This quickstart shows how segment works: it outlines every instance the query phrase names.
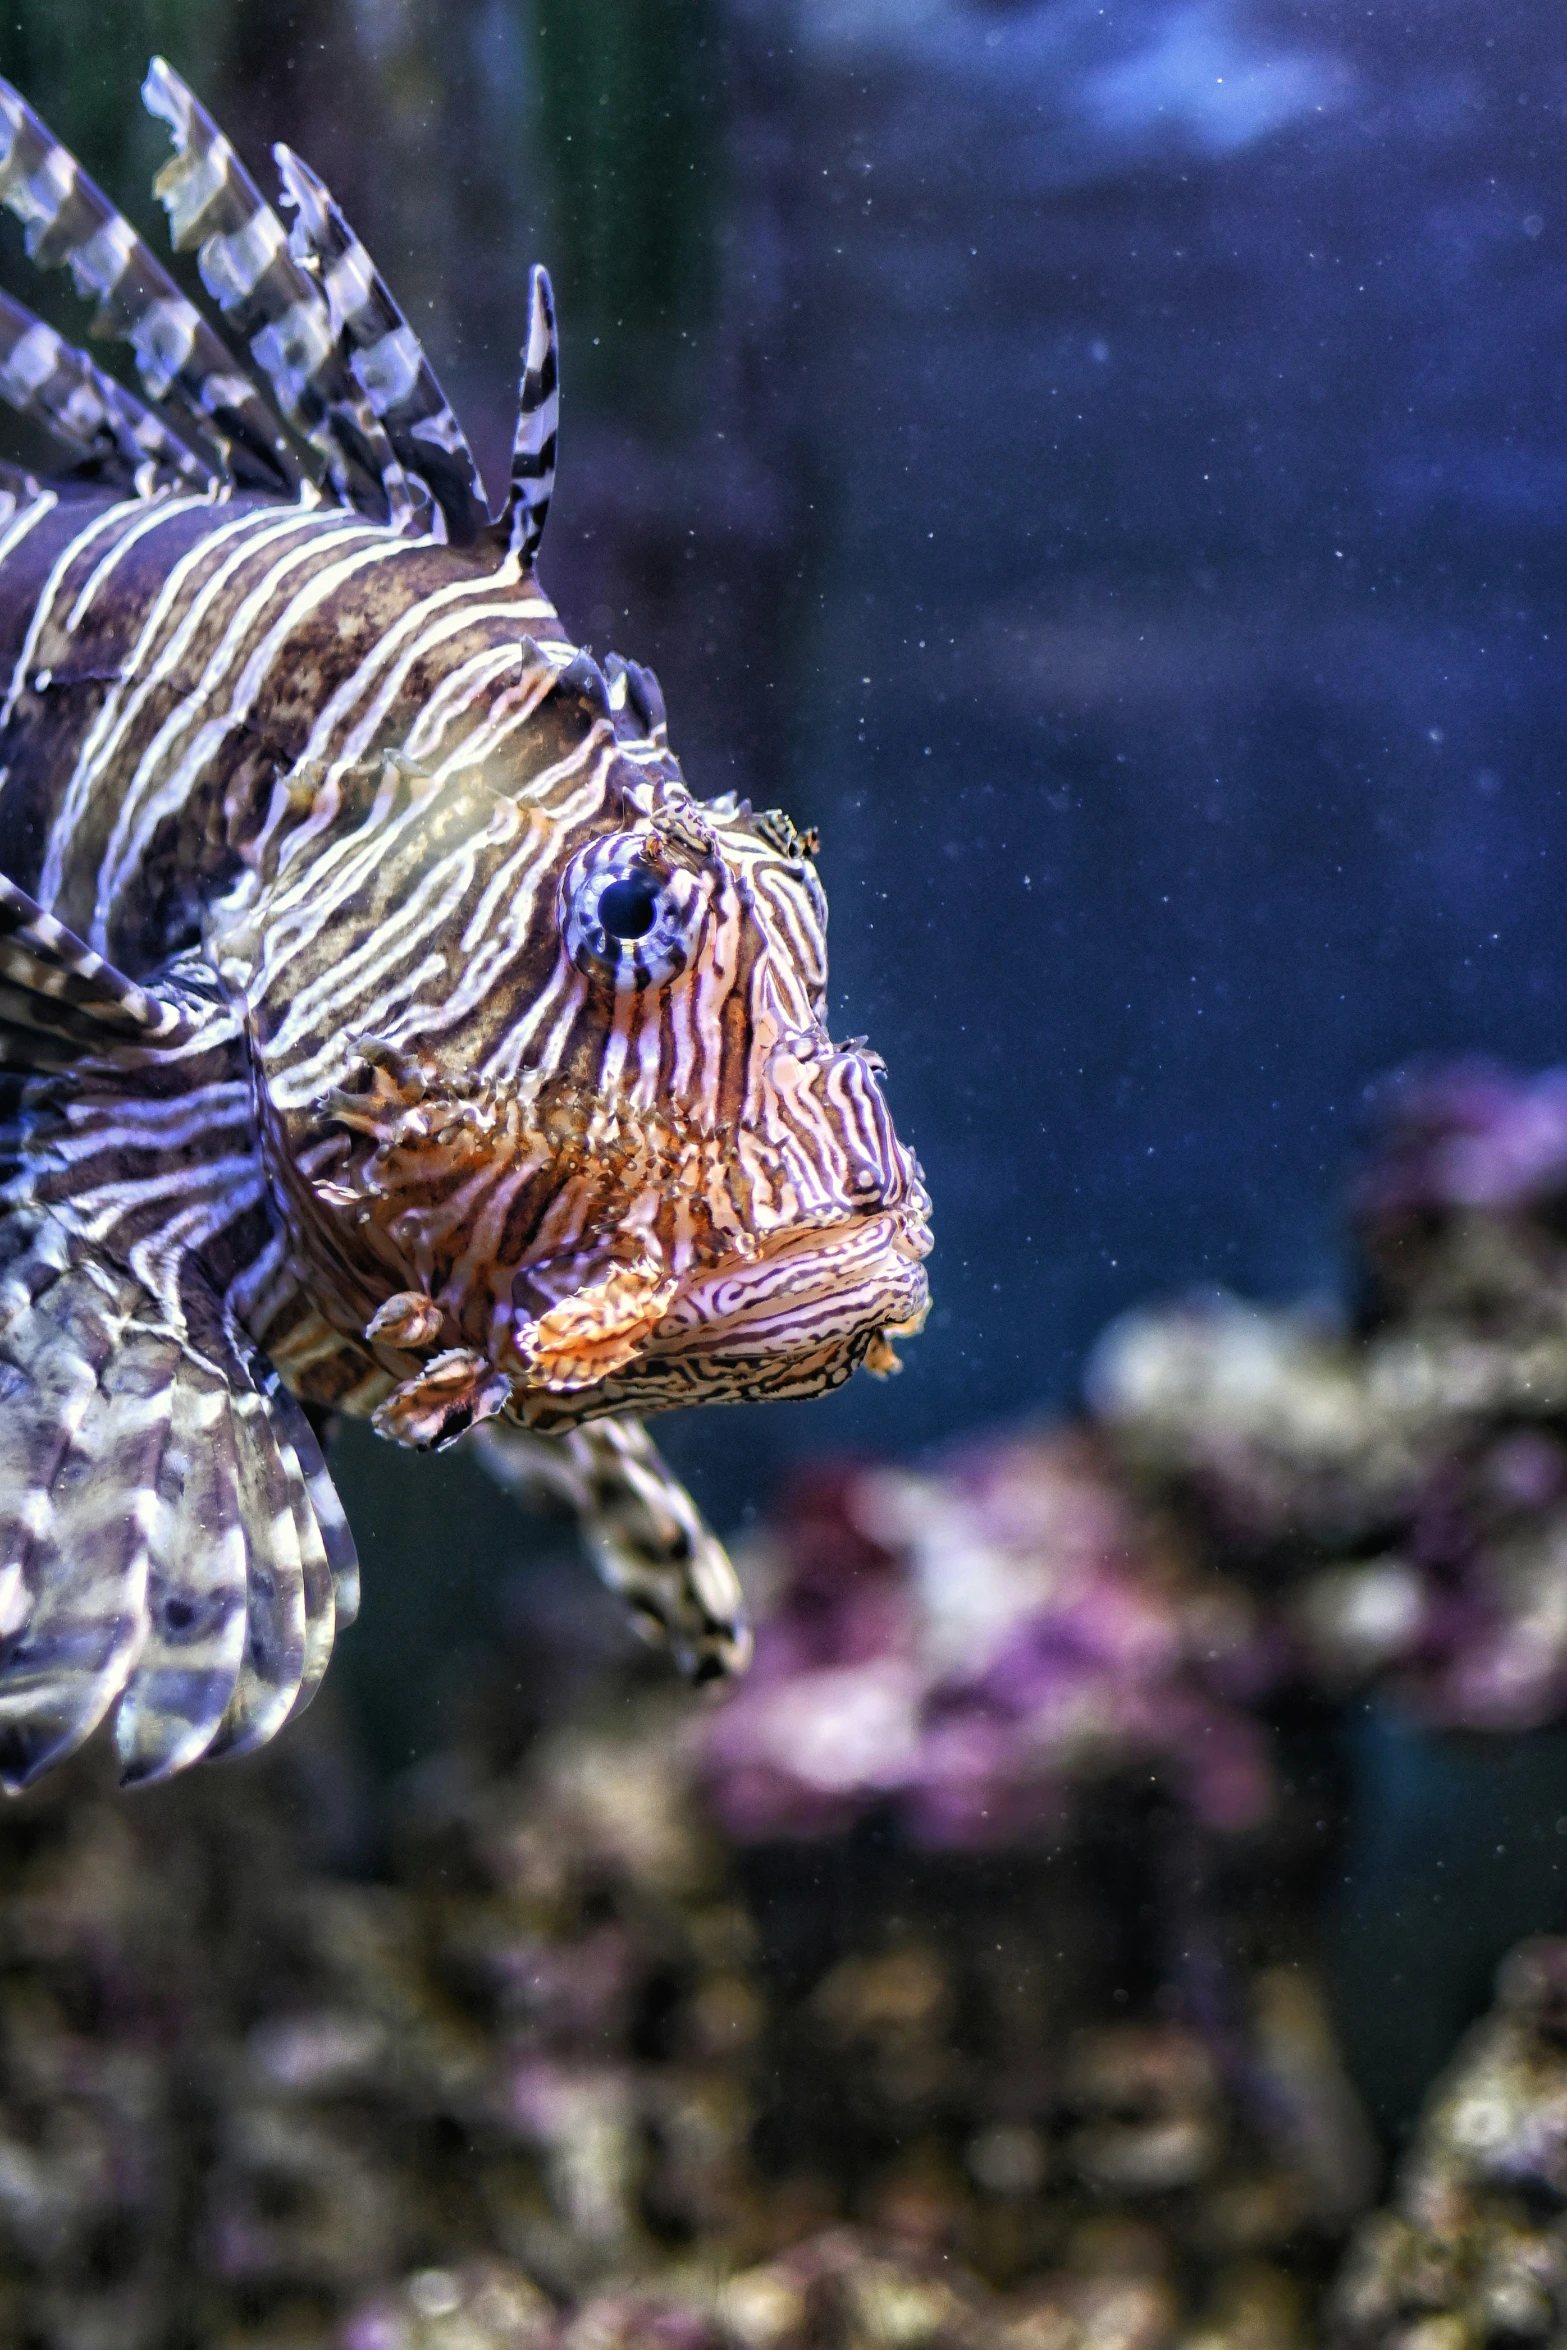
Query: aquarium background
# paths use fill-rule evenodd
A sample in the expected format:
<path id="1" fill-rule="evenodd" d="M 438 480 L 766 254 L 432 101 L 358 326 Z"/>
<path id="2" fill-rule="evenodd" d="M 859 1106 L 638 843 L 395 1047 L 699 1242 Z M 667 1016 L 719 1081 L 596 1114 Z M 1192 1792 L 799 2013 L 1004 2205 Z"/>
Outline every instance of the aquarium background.
<path id="1" fill-rule="evenodd" d="M 261 176 L 278 137 L 324 172 L 423 335 L 492 482 L 503 478 L 528 262 L 551 266 L 564 345 L 561 465 L 543 576 L 577 636 L 655 666 L 693 788 L 741 791 L 822 830 L 837 1031 L 870 1035 L 935 1200 L 934 1312 L 899 1376 L 816 1403 L 674 1416 L 659 1438 L 719 1526 L 742 1531 L 819 1455 L 933 1456 L 978 1428 L 1075 1408 L 1098 1336 L 1135 1305 L 1217 1288 L 1342 1314 L 1354 1304 L 1339 1218 L 1347 1177 L 1390 1071 L 1477 1054 L 1529 1069 L 1563 1058 L 1562 715 L 1567 686 L 1567 67 L 1553 10 L 1424 0 L 1402 10 L 1258 0 L 575 0 L 37 0 L 0 18 L 0 64 L 163 248 L 149 183 L 164 146 L 135 99 L 148 52 L 165 49 Z M 1374 1698 L 1347 1709 L 1334 1753 L 1353 1785 L 1346 1845 L 1318 1892 L 1333 2006 L 1362 2091 L 1390 2143 L 1516 1937 L 1567 1924 L 1559 1861 L 1567 1772 L 1561 1737 L 1438 1739 Z M 365 1565 L 366 1610 L 332 1669 L 353 1737 L 383 1775 L 438 1750 L 460 1722 L 481 1659 L 514 1657 L 519 1719 L 535 1704 L 527 1658 L 619 1638 L 558 1538 L 523 1521 L 470 1463 L 411 1461 L 350 1428 L 335 1456 Z M 82 315 L 58 286 L 31 300 L 78 333 Z M 18 232 L 5 223 L 6 281 L 26 292 Z"/>

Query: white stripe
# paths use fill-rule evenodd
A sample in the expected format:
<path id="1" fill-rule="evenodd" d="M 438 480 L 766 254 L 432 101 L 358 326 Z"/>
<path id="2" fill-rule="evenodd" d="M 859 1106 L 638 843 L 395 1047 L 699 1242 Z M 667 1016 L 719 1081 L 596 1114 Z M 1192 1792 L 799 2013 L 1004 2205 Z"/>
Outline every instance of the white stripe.
<path id="1" fill-rule="evenodd" d="M 489 593 L 519 576 L 516 563 L 509 558 L 494 572 L 435 592 L 407 609 L 371 650 L 358 670 L 339 686 L 315 721 L 293 771 L 296 776 L 324 760 L 335 729 L 345 720 L 381 665 L 431 611 L 466 595 Z M 421 643 L 399 664 L 396 675 L 327 770 L 310 816 L 287 835 L 280 857 L 280 873 L 337 820 L 341 779 L 368 746 L 410 668 L 426 648 Z M 532 595 L 465 616 L 461 622 L 499 616 L 560 624 L 552 606 L 540 596 Z M 431 542 L 404 542 L 412 546 Z"/>
<path id="2" fill-rule="evenodd" d="M 422 625 L 431 612 L 465 596 L 484 595 L 518 583 L 521 575 L 517 564 L 504 562 L 497 571 L 447 586 L 409 607 L 374 645 L 359 668 L 339 685 L 319 715 L 295 766 L 300 769 L 325 761 L 333 736 L 356 706 L 382 665 L 393 658 L 399 646 Z M 534 612 L 554 619 L 553 608 L 541 598 L 528 598 L 495 607 L 496 613 L 515 611 L 520 618 Z M 351 764 L 356 753 L 351 747 L 339 764 Z"/>
<path id="3" fill-rule="evenodd" d="M 447 673 L 420 711 L 402 747 L 409 758 L 426 761 L 449 728 L 479 697 L 488 683 L 522 660 L 520 645 L 485 646 Z"/>
<path id="4" fill-rule="evenodd" d="M 173 567 L 145 617 L 135 643 L 120 667 L 117 682 L 87 730 L 49 835 L 38 896 L 50 904 L 61 888 L 64 862 L 98 773 L 117 750 L 119 738 L 141 707 L 155 678 L 129 693 L 165 620 L 173 613 L 182 613 L 165 653 L 182 651 L 199 625 L 216 584 L 231 574 L 234 558 L 220 565 L 186 611 L 180 612 L 192 576 L 208 558 L 248 533 L 263 545 L 289 530 L 326 522 L 328 518 L 289 509 L 280 521 L 276 507 L 265 506 L 234 516 L 204 534 Z M 160 515 L 159 522 L 172 517 L 172 508 Z M 255 550 L 242 547 L 239 558 Z"/>
<path id="5" fill-rule="evenodd" d="M 408 399 L 418 382 L 424 355 L 416 337 L 406 323 L 355 353 L 350 361 L 350 369 L 377 414 L 383 417 Z M 356 247 L 331 273 L 327 281 L 328 297 L 341 305 L 344 315 L 351 315 L 350 305 L 343 303 L 338 284 L 348 262 L 364 249 Z"/>
<path id="6" fill-rule="evenodd" d="M 338 531 L 338 540 L 372 534 L 380 541 L 314 573 L 257 645 L 236 683 L 227 711 L 201 725 L 196 740 L 170 778 L 151 796 L 138 819 L 135 792 L 126 795 L 100 868 L 93 927 L 94 942 L 105 941 L 112 913 L 163 817 L 180 810 L 205 765 L 249 714 L 285 641 L 322 602 L 350 578 L 405 551 L 407 542 L 387 542 L 378 525 L 354 525 Z M 233 626 L 224 640 L 219 675 L 233 656 L 226 648 L 243 640 Z M 258 610 L 271 590 L 271 576 L 252 598 Z M 207 691 L 204 682 L 193 701 Z"/>
<path id="7" fill-rule="evenodd" d="M 105 531 L 118 525 L 128 515 L 141 515 L 142 502 L 134 499 L 117 503 L 103 510 L 68 543 L 56 560 L 36 601 L 8 689 L 0 708 L 0 728 L 9 722 L 36 656 L 39 639 L 52 614 L 53 604 L 66 572 L 82 550 Z"/>
<path id="8" fill-rule="evenodd" d="M 45 325 L 37 321 L 15 341 L 6 357 L 2 371 L 8 395 L 18 407 L 24 407 L 38 387 L 49 379 L 58 365 L 62 347 L 61 338 Z"/>
<path id="9" fill-rule="evenodd" d="M 90 573 L 64 623 L 65 634 L 73 634 L 92 602 L 125 555 L 146 535 L 175 517 L 212 503 L 211 493 L 197 493 L 170 498 L 141 516 L 121 537 L 114 547 Z"/>

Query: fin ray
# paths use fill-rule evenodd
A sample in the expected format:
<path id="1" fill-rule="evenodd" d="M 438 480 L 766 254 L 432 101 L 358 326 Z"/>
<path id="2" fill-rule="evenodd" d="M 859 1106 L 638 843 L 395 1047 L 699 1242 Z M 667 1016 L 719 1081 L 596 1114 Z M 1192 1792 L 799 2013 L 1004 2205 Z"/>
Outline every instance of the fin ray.
<path id="1" fill-rule="evenodd" d="M 233 1400 L 239 1427 L 243 1496 L 242 1513 L 247 1545 L 247 1617 L 244 1656 L 224 1718 L 206 1751 L 211 1757 L 247 1754 L 268 1741 L 287 1719 L 299 1695 L 308 1662 L 308 1626 L 303 1563 L 289 1479 L 263 1394 L 252 1383 L 234 1392 Z"/>
<path id="2" fill-rule="evenodd" d="M 187 490 L 217 490 L 220 477 L 142 403 L 12 297 L 0 291 L 0 398 L 50 434 L 81 463 L 92 465 L 99 478 L 149 495 L 158 486 L 177 485 Z"/>
<path id="3" fill-rule="evenodd" d="M 340 355 L 325 296 L 295 258 L 281 222 L 210 115 L 162 57 L 153 58 L 143 88 L 144 104 L 168 126 L 175 150 L 153 186 L 168 215 L 175 250 L 194 249 L 205 289 L 247 344 L 289 425 L 315 448 L 343 502 L 401 531 L 415 518 L 410 486 L 382 424 Z"/>
<path id="4" fill-rule="evenodd" d="M 299 1465 L 332 1580 L 334 1613 L 338 1629 L 352 1624 L 357 1617 L 360 1597 L 359 1565 L 353 1536 L 316 1434 L 304 1410 L 274 1370 L 269 1370 L 265 1385 L 274 1418 L 291 1445 Z"/>
<path id="5" fill-rule="evenodd" d="M 483 486 L 471 448 L 422 347 L 391 292 L 322 180 L 284 143 L 273 148 L 286 201 L 296 212 L 288 243 L 297 262 L 318 273 L 340 356 L 387 433 L 392 450 L 411 478 L 423 482 L 443 519 L 450 543 L 470 545 L 485 528 L 489 517 Z"/>
<path id="6" fill-rule="evenodd" d="M 489 1471 L 513 1493 L 543 1494 L 566 1503 L 576 1516 L 599 1578 L 623 1601 L 643 1636 L 667 1642 L 681 1671 L 696 1683 L 735 1676 L 748 1665 L 752 1643 L 741 1586 L 727 1551 L 703 1519 L 690 1495 L 669 1469 L 639 1420 L 607 1417 L 558 1435 L 543 1435 L 498 1418 L 488 1422 L 469 1437 Z"/>
<path id="7" fill-rule="evenodd" d="M 315 1513 L 303 1468 L 289 1428 L 277 1405 L 282 1387 L 275 1373 L 263 1380 L 272 1434 L 277 1444 L 287 1482 L 300 1558 L 305 1619 L 303 1664 L 299 1686 L 287 1717 L 291 1720 L 306 1709 L 316 1693 L 331 1656 L 336 1628 L 334 1581 L 327 1551 Z"/>
<path id="8" fill-rule="evenodd" d="M 529 321 L 506 505 L 496 529 L 509 551 L 527 568 L 534 564 L 551 503 L 556 469 L 559 408 L 558 340 L 549 274 L 537 264 L 530 273 L 528 309 Z"/>
<path id="9" fill-rule="evenodd" d="M 227 1385 L 215 1370 L 185 1359 L 176 1378 L 149 1557 L 147 1639 L 116 1710 L 114 1733 L 123 1784 L 147 1785 L 166 1778 L 198 1759 L 214 1738 L 232 1696 L 243 1656 L 246 1625 L 246 1551 L 236 1430 Z"/>
<path id="10" fill-rule="evenodd" d="M 154 1495 L 168 1428 L 177 1341 L 136 1313 L 145 1295 L 133 1278 L 101 1264 L 47 1215 L 14 1219 L 0 1358 L 6 1405 L 0 1421 L 0 1782 L 14 1793 L 82 1743 L 118 1696 L 146 1634 L 146 1590 Z"/>
<path id="11" fill-rule="evenodd" d="M 88 1051 L 102 1051 L 115 1044 L 175 1045 L 193 1033 L 186 1014 L 117 970 L 9 879 L 0 874 L 0 1068 L 38 1073 L 65 1067 Z"/>
<path id="12" fill-rule="evenodd" d="M 40 269 L 68 266 L 78 293 L 97 302 L 94 332 L 123 339 L 130 344 L 143 386 L 154 405 L 172 397 L 241 477 L 269 488 L 296 491 L 304 479 L 301 463 L 258 387 L 244 374 L 214 329 L 186 297 L 141 238 L 9 82 L 0 79 L 0 202 L 22 222 L 28 255 Z"/>

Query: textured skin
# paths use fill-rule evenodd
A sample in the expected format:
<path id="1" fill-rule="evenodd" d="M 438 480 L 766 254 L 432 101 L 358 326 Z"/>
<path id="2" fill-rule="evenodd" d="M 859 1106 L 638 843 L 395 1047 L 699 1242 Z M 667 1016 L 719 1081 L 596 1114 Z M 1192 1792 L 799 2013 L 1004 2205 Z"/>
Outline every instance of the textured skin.
<path id="1" fill-rule="evenodd" d="M 247 381 L 212 329 L 169 311 L 160 267 L 16 96 L 0 84 L 0 195 L 133 346 L 152 408 L 120 394 L 18 308 L 0 312 L 0 394 L 55 431 L 83 471 L 49 487 L 15 475 L 0 499 L 0 1038 L 13 1115 L 2 1160 L 7 1295 L 0 1365 L 0 1780 L 19 1785 L 84 1736 L 112 1704 L 125 1774 L 140 1780 L 264 1741 L 309 1695 L 358 1596 L 351 1544 L 302 1405 L 369 1415 L 391 1439 L 427 1447 L 487 1421 L 510 1481 L 543 1482 L 574 1501 L 602 1573 L 700 1676 L 734 1668 L 746 1651 L 732 1569 L 638 1426 L 615 1416 L 697 1401 L 812 1394 L 894 1360 L 888 1336 L 922 1318 L 928 1209 L 916 1164 L 891 1130 L 872 1054 L 826 1035 L 825 904 L 806 842 L 783 815 L 693 799 L 670 749 L 656 681 L 612 657 L 604 671 L 570 644 L 533 568 L 554 475 L 559 379 L 548 281 L 534 271 L 510 487 L 491 522 L 464 438 L 401 314 L 321 182 L 281 150 L 291 239 L 178 77 L 155 60 L 145 95 L 175 138 L 158 193 L 255 371 Z M 271 464 L 278 491 L 244 486 Z"/>

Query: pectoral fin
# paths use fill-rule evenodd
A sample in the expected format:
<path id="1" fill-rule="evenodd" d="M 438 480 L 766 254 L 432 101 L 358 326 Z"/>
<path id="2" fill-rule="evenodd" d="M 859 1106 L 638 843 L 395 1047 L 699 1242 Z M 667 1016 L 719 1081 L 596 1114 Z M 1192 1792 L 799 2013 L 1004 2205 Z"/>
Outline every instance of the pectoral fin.
<path id="1" fill-rule="evenodd" d="M 571 1293 L 534 1319 L 517 1324 L 512 1341 L 530 1383 L 562 1394 L 589 1387 L 625 1368 L 645 1346 L 673 1303 L 678 1283 L 659 1263 L 646 1261 L 615 1265 L 599 1279 Z"/>
<path id="2" fill-rule="evenodd" d="M 35 1075 L 65 1069 L 84 1055 L 124 1044 L 175 1046 L 192 1032 L 186 1012 L 119 972 L 10 880 L 0 875 L 0 1068 Z"/>
<path id="3" fill-rule="evenodd" d="M 114 1735 L 125 1780 L 142 1784 L 166 1777 L 206 1753 L 245 1751 L 267 1738 L 313 1691 L 330 1651 L 341 1592 L 348 1614 L 358 1591 L 351 1544 L 304 1416 L 226 1325 L 220 1301 L 194 1266 L 185 1270 L 179 1316 L 47 1210 L 15 1209 L 0 1226 L 0 1785 L 17 1792 L 80 1744 L 118 1701 Z"/>
<path id="4" fill-rule="evenodd" d="M 733 1677 L 749 1664 L 752 1640 L 740 1584 L 727 1551 L 704 1521 L 689 1493 L 670 1471 L 639 1420 L 606 1417 L 561 1435 L 543 1435 L 502 1420 L 489 1421 L 474 1437 L 475 1450 L 496 1480 L 523 1498 L 547 1498 L 563 1503 L 577 1516 L 591 1559 L 602 1580 L 623 1601 L 641 1635 L 668 1644 L 682 1673 L 697 1683 Z"/>

